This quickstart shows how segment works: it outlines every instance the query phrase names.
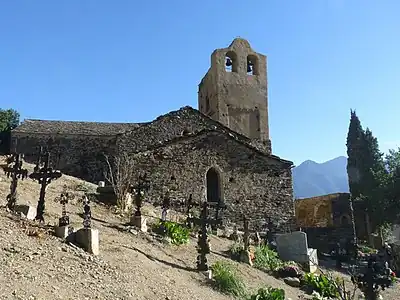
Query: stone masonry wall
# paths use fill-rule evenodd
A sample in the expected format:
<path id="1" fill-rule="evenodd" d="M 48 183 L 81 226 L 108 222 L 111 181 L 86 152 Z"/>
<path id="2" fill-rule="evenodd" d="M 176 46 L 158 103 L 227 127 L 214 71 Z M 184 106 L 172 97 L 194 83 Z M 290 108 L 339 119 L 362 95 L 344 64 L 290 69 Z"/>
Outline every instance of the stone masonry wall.
<path id="1" fill-rule="evenodd" d="M 350 227 L 316 227 L 314 228 L 302 228 L 302 231 L 306 233 L 309 247 L 317 249 L 322 252 L 327 253 L 333 249 L 337 242 L 341 242 L 343 245 L 348 239 L 352 240 L 353 236 L 353 229 Z"/>
<path id="2" fill-rule="evenodd" d="M 36 163 L 38 151 L 40 146 L 47 147 L 50 152 L 51 164 L 65 174 L 73 176 L 95 183 L 104 179 L 103 172 L 105 165 L 105 159 L 103 153 L 110 155 L 114 153 L 116 146 L 116 137 L 103 136 L 63 135 L 23 134 L 17 133 L 13 135 L 13 139 L 19 153 L 24 153 L 26 162 Z"/>
<path id="3" fill-rule="evenodd" d="M 145 199 L 151 202 L 159 201 L 171 180 L 171 176 L 175 177 L 180 197 L 187 199 L 191 193 L 195 201 L 203 201 L 206 197 L 206 173 L 212 166 L 218 171 L 222 188 L 222 196 L 227 206 L 224 216 L 228 223 L 241 223 L 243 214 L 253 219 L 264 220 L 267 215 L 279 228 L 283 228 L 292 218 L 294 214 L 291 170 L 281 162 L 261 155 L 234 140 L 220 133 L 215 132 L 197 136 L 184 138 L 178 141 L 141 154 L 136 157 L 138 169 L 142 171 L 146 170 L 150 177 L 152 187 Z M 253 222 L 250 226 L 259 226 Z"/>
<path id="4" fill-rule="evenodd" d="M 355 233 L 353 225 L 354 220 L 351 201 L 347 193 L 332 194 L 297 200 L 295 202 L 295 212 L 297 224 L 303 231 L 307 233 L 309 247 L 325 252 L 329 251 L 336 243 L 354 239 Z"/>
<path id="5" fill-rule="evenodd" d="M 267 76 L 267 60 L 266 56 L 255 52 L 247 41 L 237 37 L 229 47 L 215 50 L 211 57 L 211 66 L 207 73 L 199 85 L 199 92 L 198 99 L 200 111 L 223 124 L 231 129 L 244 135 L 256 141 L 267 153 L 271 153 L 271 143 L 269 135 L 268 99 Z M 247 62 L 250 58 L 254 64 L 254 71 L 252 75 L 247 74 Z M 232 72 L 226 72 L 226 57 L 229 57 L 232 62 Z M 210 103 L 209 108 L 205 105 L 208 101 Z"/>
<path id="6" fill-rule="evenodd" d="M 184 135 L 184 131 L 192 133 L 207 129 L 213 129 L 221 126 L 220 124 L 202 115 L 197 111 L 190 107 L 186 107 L 179 110 L 160 117 L 154 121 L 135 130 L 118 135 L 117 140 L 119 151 L 130 153 L 132 153 L 144 151 L 150 147 L 164 143 L 166 140 L 170 140 L 175 137 Z M 225 131 L 229 134 L 237 136 L 243 141 L 250 142 L 249 138 L 241 137 L 226 128 Z"/>

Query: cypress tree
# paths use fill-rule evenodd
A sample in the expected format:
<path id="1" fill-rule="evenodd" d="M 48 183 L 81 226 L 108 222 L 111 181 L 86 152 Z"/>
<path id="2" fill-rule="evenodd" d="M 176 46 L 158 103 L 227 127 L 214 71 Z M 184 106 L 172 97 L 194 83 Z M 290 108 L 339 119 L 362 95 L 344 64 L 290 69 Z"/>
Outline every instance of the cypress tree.
<path id="1" fill-rule="evenodd" d="M 364 208 L 368 214 L 371 221 L 373 230 L 385 221 L 385 213 L 387 206 L 386 188 L 387 176 L 387 172 L 383 158 L 383 154 L 380 152 L 377 138 L 373 136 L 372 131 L 368 128 L 364 131 L 360 121 L 355 111 L 351 110 L 351 115 L 349 129 L 347 139 L 347 151 L 348 159 L 347 170 L 349 182 L 349 187 L 352 200 L 362 201 Z"/>
<path id="2" fill-rule="evenodd" d="M 361 192 L 364 197 L 365 204 L 370 216 L 373 220 L 373 227 L 380 225 L 384 222 L 385 210 L 386 207 L 385 184 L 387 173 L 383 158 L 383 153 L 380 152 L 377 138 L 373 136 L 372 132 L 367 128 L 362 138 L 362 151 L 361 156 L 363 168 L 362 171 Z"/>
<path id="3" fill-rule="evenodd" d="M 364 168 L 362 164 L 362 151 L 364 131 L 358 118 L 355 111 L 351 110 L 351 115 L 349 128 L 347 138 L 347 144 L 346 142 L 348 159 L 347 164 L 347 172 L 348 176 L 350 193 L 353 200 L 354 199 L 359 198 L 362 194 L 362 172 Z"/>

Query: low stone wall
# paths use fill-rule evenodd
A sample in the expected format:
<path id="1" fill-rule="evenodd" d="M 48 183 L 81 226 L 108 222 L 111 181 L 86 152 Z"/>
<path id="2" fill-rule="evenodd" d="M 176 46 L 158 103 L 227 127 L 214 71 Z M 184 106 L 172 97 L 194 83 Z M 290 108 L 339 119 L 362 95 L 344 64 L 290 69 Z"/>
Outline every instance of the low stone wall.
<path id="1" fill-rule="evenodd" d="M 316 228 L 302 228 L 302 231 L 307 234 L 308 243 L 308 247 L 317 249 L 321 252 L 326 253 L 333 249 L 336 243 L 339 242 L 354 238 L 354 230 L 350 227 L 322 227 Z"/>

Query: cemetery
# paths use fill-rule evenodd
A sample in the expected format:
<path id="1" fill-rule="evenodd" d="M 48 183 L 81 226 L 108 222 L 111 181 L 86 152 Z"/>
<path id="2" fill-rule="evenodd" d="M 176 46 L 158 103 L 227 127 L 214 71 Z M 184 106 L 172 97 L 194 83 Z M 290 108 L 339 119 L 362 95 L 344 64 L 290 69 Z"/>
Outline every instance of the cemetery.
<path id="1" fill-rule="evenodd" d="M 193 299 L 292 300 L 296 299 L 325 300 L 357 300 L 400 299 L 397 278 L 400 272 L 400 246 L 388 237 L 399 237 L 399 228 L 392 228 L 392 233 L 383 235 L 383 227 L 389 221 L 393 224 L 398 216 L 398 164 L 387 170 L 382 159 L 371 165 L 366 164 L 381 154 L 365 153 L 362 158 L 371 157 L 362 162 L 357 154 L 364 149 L 378 149 L 378 145 L 361 148 L 365 141 L 375 141 L 369 129 L 363 131 L 357 117 L 352 110 L 348 138 L 348 178 L 351 194 L 333 194 L 298 200 L 294 199 L 292 170 L 293 162 L 273 155 L 269 129 L 266 56 L 254 51 L 245 39 L 235 38 L 227 48 L 216 49 L 211 56 L 211 65 L 198 87 L 198 110 L 186 106 L 144 123 L 113 123 L 41 120 L 26 120 L 9 131 L 10 148 L 1 163 L 4 173 L 0 175 L 0 241 L 1 247 L 0 299 L 117 299 L 182 300 Z"/>
<path id="2" fill-rule="evenodd" d="M 88 263 L 95 264 L 93 274 L 87 276 L 115 278 L 117 271 L 121 272 L 118 276 L 126 276 L 121 267 L 134 268 L 129 272 L 137 283 L 144 278 L 151 291 L 151 280 L 161 280 L 153 285 L 164 285 L 165 299 L 190 299 L 197 289 L 215 299 L 227 299 L 232 295 L 240 300 L 259 295 L 276 295 L 274 299 L 350 299 L 350 293 L 370 293 L 369 299 L 378 299 L 378 289 L 382 295 L 393 289 L 396 279 L 388 264 L 392 262 L 378 254 L 364 255 L 349 263 L 348 256 L 354 255 L 347 249 L 337 248 L 338 255 L 333 255 L 332 261 L 341 263 L 333 271 L 322 264 L 316 250 L 308 246 L 306 233 L 298 230 L 284 232 L 277 228 L 270 219 L 259 220 L 243 214 L 242 220 L 230 228 L 224 222 L 224 204 L 217 202 L 197 201 L 190 195 L 178 201 L 172 195 L 180 190 L 173 179 L 163 198 L 153 203 L 146 202 L 146 194 L 152 187 L 152 183 L 144 174 L 140 174 L 129 190 L 133 205 L 129 213 L 118 210 L 114 206 L 100 202 L 101 196 L 97 197 L 103 185 L 86 184 L 88 188 L 84 191 L 79 190 L 74 178 L 63 174 L 52 167 L 49 153 L 39 149 L 36 166 L 24 162 L 22 154 L 15 154 L 3 162 L 4 174 L 0 181 L 3 200 L 0 219 L 2 231 L 8 228 L 16 236 L 26 231 L 27 237 L 3 247 L 8 256 L 14 257 L 24 245 L 31 244 L 28 248 L 37 247 L 43 252 L 52 254 L 59 249 L 64 253 L 79 257 Z M 180 288 L 175 290 L 166 287 L 165 279 L 153 279 L 156 265 L 145 271 L 143 262 L 145 258 L 157 265 L 164 264 L 171 273 L 187 272 L 205 284 L 188 289 L 184 287 L 189 279 L 185 279 Z M 123 300 L 123 293 L 134 299 L 147 292 L 126 286 L 117 292 Z M 136 265 L 127 257 L 126 251 L 133 251 L 142 257 Z M 227 273 L 235 283 L 235 290 L 223 284 Z M 88 286 L 85 293 L 90 298 L 92 293 L 99 295 L 100 290 Z M 45 247 L 34 245 L 36 240 L 49 240 Z M 53 297 L 57 290 L 45 291 L 45 297 Z M 351 277 L 342 272 L 346 268 L 353 270 Z M 255 232 L 255 225 L 263 221 L 264 225 Z M 111 294 L 111 281 L 104 285 Z M 28 290 L 21 299 L 30 299 Z M 1 239 L 7 245 L 3 232 Z M 35 255 L 31 254 L 29 259 L 35 260 Z M 168 257 L 174 257 L 172 262 L 167 261 Z M 169 255 L 159 254 L 169 250 Z M 339 273 L 342 281 L 335 279 Z"/>

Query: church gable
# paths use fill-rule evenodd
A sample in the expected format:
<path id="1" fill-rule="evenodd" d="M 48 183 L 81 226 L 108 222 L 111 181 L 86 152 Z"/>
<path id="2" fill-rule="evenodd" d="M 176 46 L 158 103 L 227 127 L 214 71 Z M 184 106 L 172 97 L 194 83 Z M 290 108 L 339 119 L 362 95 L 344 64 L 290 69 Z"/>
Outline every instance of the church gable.
<path id="1" fill-rule="evenodd" d="M 208 117 L 197 110 L 187 106 L 180 109 L 161 116 L 154 120 L 138 128 L 118 135 L 118 144 L 120 151 L 133 153 L 144 151 L 151 147 L 163 144 L 166 141 L 181 137 L 189 133 L 196 133 L 205 130 L 218 130 L 234 137 L 244 143 L 249 143 L 252 141 L 246 137 L 231 130 L 220 123 Z"/>
<path id="2" fill-rule="evenodd" d="M 214 156 L 218 157 L 231 163 L 231 167 L 242 169 L 245 172 L 263 172 L 267 171 L 276 175 L 285 170 L 291 169 L 293 162 L 282 159 L 277 156 L 267 154 L 259 150 L 251 145 L 236 138 L 235 136 L 218 129 L 211 130 L 205 129 L 197 132 L 188 133 L 182 136 L 178 136 L 149 147 L 143 154 L 153 153 L 157 156 L 162 156 L 167 152 L 166 156 L 174 155 L 172 153 L 181 154 L 196 151 L 204 152 L 205 156 L 212 152 Z"/>

